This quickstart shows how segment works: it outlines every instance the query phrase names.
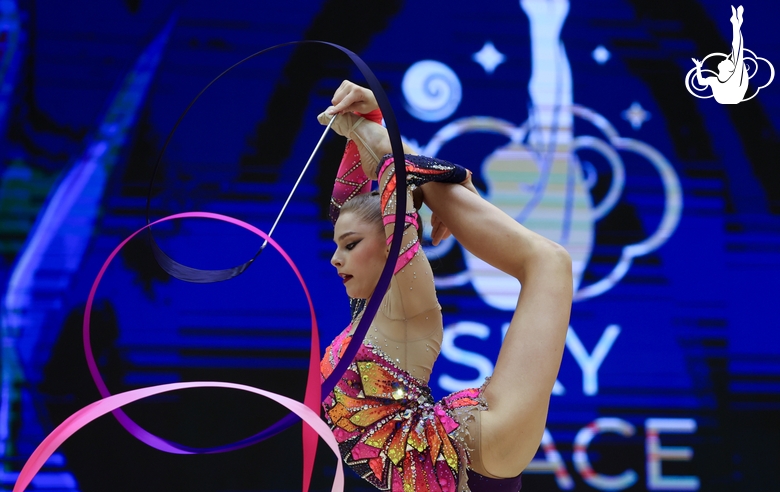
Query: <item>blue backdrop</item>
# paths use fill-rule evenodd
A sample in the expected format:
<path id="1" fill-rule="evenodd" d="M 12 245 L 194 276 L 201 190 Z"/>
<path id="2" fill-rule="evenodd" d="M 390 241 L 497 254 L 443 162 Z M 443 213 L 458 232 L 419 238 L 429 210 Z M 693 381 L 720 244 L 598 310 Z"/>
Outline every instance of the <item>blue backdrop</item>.
<path id="1" fill-rule="evenodd" d="M 99 396 L 88 374 L 81 345 L 81 322 L 88 289 L 106 257 L 121 240 L 145 223 L 144 207 L 154 161 L 178 115 L 209 80 L 243 57 L 277 43 L 307 38 L 335 42 L 356 51 L 372 67 L 388 92 L 405 139 L 417 150 L 468 166 L 482 194 L 523 224 L 566 246 L 574 261 L 576 292 L 562 366 L 552 397 L 546 434 L 523 485 L 529 490 L 774 490 L 780 487 L 780 340 L 773 314 L 780 288 L 780 105 L 778 80 L 762 89 L 780 58 L 776 21 L 780 8 L 768 1 L 745 4 L 742 38 L 756 57 L 745 102 L 727 106 L 686 87 L 686 73 L 710 53 L 730 53 L 732 36 L 729 2 L 717 0 L 496 0 L 485 2 L 325 0 L 321 2 L 89 1 L 0 0 L 0 279 L 2 283 L 2 389 L 0 405 L 0 490 L 10 490 L 23 461 L 56 424 Z M 130 242 L 105 275 L 93 311 L 93 343 L 101 370 L 113 392 L 164 382 L 211 379 L 251 384 L 303 400 L 310 322 L 303 293 L 280 256 L 268 250 L 241 277 L 217 284 L 188 284 L 169 277 L 154 262 L 144 236 Z M 362 80 L 342 53 L 319 46 L 294 46 L 254 59 L 224 77 L 201 98 L 176 132 L 152 187 L 151 218 L 192 210 L 225 213 L 268 230 L 322 131 L 316 118 L 342 79 Z M 62 446 L 33 484 L 35 490 L 167 490 L 218 491 L 300 490 L 300 425 L 258 446 L 226 455 L 171 456 L 144 447 L 107 416 Z M 443 349 L 430 382 L 436 396 L 479 384 L 490 374 L 520 286 L 479 263 L 452 240 L 428 249 L 446 322 Z M 331 135 L 316 158 L 274 235 L 299 266 L 311 289 L 325 345 L 349 322 L 348 300 L 329 260 L 334 247 L 326 206 L 345 139 Z M 198 390 L 136 404 L 127 412 L 154 433 L 195 446 L 217 445 L 255 433 L 285 413 L 273 404 L 231 392 Z M 154 230 L 162 247 L 180 262 L 203 268 L 227 268 L 251 258 L 261 241 L 243 230 L 205 221 L 167 223 Z M 317 459 L 314 488 L 328 491 L 336 464 L 326 453 Z M 348 490 L 369 490 L 357 476 L 349 475 Z M 717 57 L 704 62 L 716 71 Z"/>

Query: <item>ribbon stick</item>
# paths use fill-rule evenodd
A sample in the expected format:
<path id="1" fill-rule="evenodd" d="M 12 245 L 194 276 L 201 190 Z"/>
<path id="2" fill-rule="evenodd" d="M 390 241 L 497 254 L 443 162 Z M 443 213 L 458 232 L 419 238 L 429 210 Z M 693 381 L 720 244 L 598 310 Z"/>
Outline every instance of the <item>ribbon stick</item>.
<path id="1" fill-rule="evenodd" d="M 296 181 L 283 206 L 268 233 L 269 238 L 272 235 L 287 206 L 311 162 L 321 145 L 325 137 L 332 125 L 338 115 L 334 115 L 329 122 L 315 147 Z M 262 245 L 258 253 L 264 249 L 268 243 L 267 239 Z"/>

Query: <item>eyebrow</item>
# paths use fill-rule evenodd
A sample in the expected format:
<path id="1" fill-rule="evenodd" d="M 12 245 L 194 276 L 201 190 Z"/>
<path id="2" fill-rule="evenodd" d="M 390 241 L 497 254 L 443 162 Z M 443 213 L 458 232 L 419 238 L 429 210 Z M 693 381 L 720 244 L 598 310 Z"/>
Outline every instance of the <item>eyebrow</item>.
<path id="1" fill-rule="evenodd" d="M 352 235 L 357 234 L 357 233 L 352 231 L 348 231 L 340 236 L 339 237 L 337 241 L 340 241 L 346 237 Z"/>

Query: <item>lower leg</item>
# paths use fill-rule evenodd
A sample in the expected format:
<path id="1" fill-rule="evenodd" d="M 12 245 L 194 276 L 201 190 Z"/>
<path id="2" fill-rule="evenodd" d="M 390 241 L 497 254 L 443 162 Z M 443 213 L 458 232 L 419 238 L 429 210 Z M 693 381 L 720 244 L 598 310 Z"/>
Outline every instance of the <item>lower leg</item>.
<path id="1" fill-rule="evenodd" d="M 491 203 L 463 187 L 431 182 L 422 186 L 424 193 L 424 201 L 449 229 L 461 245 L 474 255 L 498 269 L 517 278 L 522 284 L 533 267 L 534 260 L 539 254 L 551 249 L 563 249 L 558 244 L 526 228 Z"/>
<path id="2" fill-rule="evenodd" d="M 522 285 L 521 295 L 502 345 L 492 378 L 484 393 L 490 409 L 481 415 L 481 442 L 479 451 L 483 470 L 497 477 L 513 477 L 520 473 L 530 461 L 538 448 L 544 430 L 551 392 L 560 365 L 569 318 L 572 296 L 571 261 L 564 249 L 555 243 L 527 229 L 496 207 L 460 186 L 430 183 L 423 186 L 426 203 L 444 222 L 463 246 L 482 260 L 518 279 Z"/>

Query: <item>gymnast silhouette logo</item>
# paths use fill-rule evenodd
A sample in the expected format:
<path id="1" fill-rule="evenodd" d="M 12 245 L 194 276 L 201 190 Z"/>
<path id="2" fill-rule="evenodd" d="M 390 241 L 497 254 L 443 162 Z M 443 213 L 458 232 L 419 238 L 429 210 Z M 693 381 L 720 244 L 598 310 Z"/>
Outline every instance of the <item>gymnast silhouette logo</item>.
<path id="1" fill-rule="evenodd" d="M 741 31 L 744 9 L 741 5 L 736 9 L 731 5 L 732 15 L 730 19 L 732 26 L 732 52 L 728 55 L 721 53 L 712 53 L 702 60 L 692 59 L 695 65 L 686 75 L 685 83 L 688 91 L 696 97 L 705 99 L 712 97 L 721 104 L 737 104 L 751 99 L 756 96 L 761 89 L 769 85 L 774 77 L 774 67 L 769 61 L 756 55 L 750 50 L 744 47 L 744 41 Z M 759 60 L 765 62 L 769 68 L 769 77 L 766 83 L 756 88 L 755 92 L 746 98 L 749 82 L 758 72 Z M 718 72 L 703 68 L 704 63 L 710 58 L 723 59 L 717 64 Z M 713 91 L 710 95 L 703 96 L 695 92 L 706 92 L 709 87 Z M 707 77 L 702 76 L 702 72 L 714 75 Z"/>

